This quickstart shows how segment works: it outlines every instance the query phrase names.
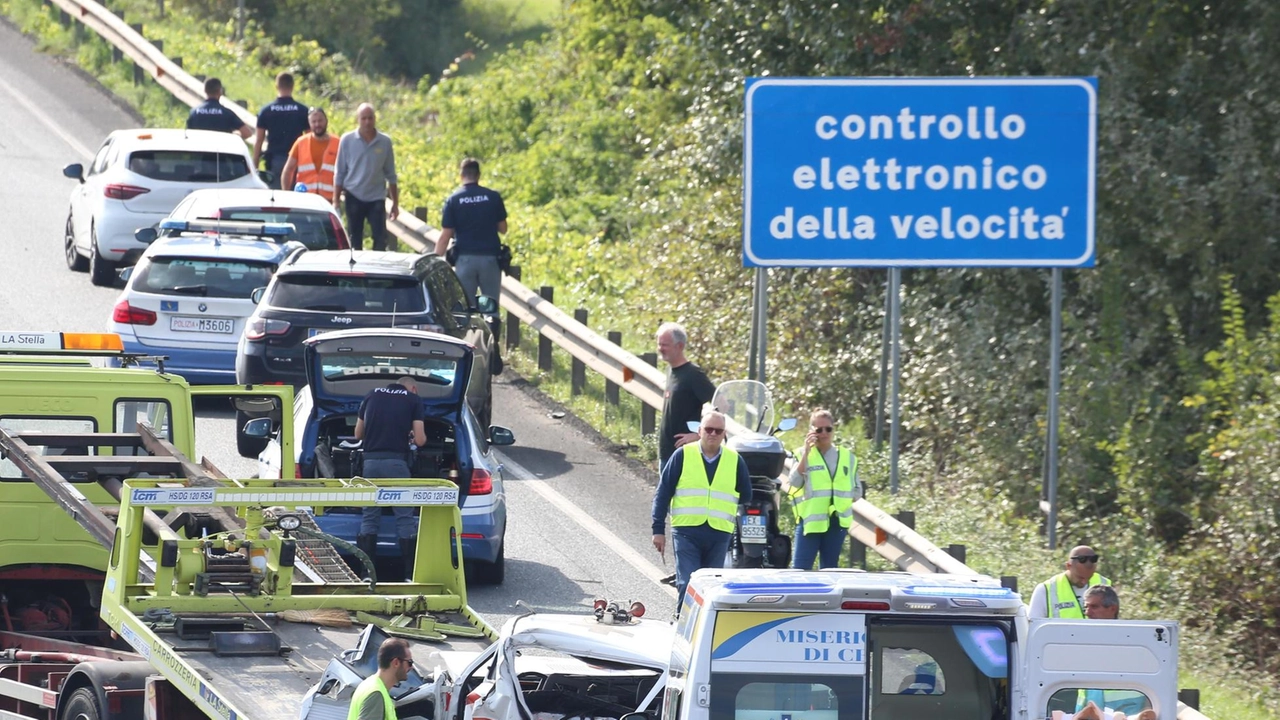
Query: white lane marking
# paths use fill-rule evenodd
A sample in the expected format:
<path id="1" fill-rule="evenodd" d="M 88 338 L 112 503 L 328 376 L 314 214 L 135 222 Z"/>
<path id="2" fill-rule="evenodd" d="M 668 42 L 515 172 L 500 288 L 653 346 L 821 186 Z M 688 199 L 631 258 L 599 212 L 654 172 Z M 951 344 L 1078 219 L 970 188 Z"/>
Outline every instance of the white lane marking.
<path id="1" fill-rule="evenodd" d="M 505 454 L 495 451 L 499 455 L 504 466 L 520 478 L 522 487 L 528 487 L 536 492 L 618 555 L 623 561 L 630 565 L 642 575 L 651 580 L 673 598 L 677 597 L 675 588 L 660 582 L 662 578 L 672 573 L 654 564 L 637 552 L 613 533 L 544 481 Z"/>
<path id="2" fill-rule="evenodd" d="M 70 147 L 86 159 L 92 159 L 94 153 L 42 111 L 37 104 L 0 77 L 0 87 L 10 95 L 33 116 L 62 140 Z"/>

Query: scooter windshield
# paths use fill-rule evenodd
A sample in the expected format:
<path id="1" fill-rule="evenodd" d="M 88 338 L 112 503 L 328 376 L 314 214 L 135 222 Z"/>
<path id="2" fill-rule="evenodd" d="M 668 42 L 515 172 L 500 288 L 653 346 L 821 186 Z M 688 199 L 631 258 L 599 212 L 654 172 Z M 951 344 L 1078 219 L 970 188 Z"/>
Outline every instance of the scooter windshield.
<path id="1" fill-rule="evenodd" d="M 766 385 L 756 380 L 736 380 L 723 383 L 717 389 L 712 401 L 712 408 L 725 414 L 727 418 L 751 431 L 761 433 L 770 433 L 773 427 L 774 409 L 771 397 Z"/>

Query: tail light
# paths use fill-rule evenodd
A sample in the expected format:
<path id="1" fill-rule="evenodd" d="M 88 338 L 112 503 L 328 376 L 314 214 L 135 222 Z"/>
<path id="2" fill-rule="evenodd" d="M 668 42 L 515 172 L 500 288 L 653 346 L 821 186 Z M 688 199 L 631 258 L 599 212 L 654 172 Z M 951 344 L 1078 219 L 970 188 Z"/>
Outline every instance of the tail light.
<path id="1" fill-rule="evenodd" d="M 150 326 L 155 324 L 157 317 L 155 312 L 137 307 L 131 306 L 127 300 L 123 300 L 115 305 L 112 318 L 115 323 Z"/>
<path id="2" fill-rule="evenodd" d="M 746 515 L 758 516 L 762 512 L 760 508 L 756 508 L 752 507 L 753 508 L 748 508 L 745 512 Z"/>
<path id="3" fill-rule="evenodd" d="M 300 464 L 295 463 L 295 479 L 302 479 L 303 477 L 302 470 Z"/>
<path id="4" fill-rule="evenodd" d="M 350 247 L 349 239 L 339 219 L 336 215 L 331 214 L 330 219 L 337 241 L 337 249 L 346 249 Z"/>
<path id="5" fill-rule="evenodd" d="M 245 326 L 245 337 L 250 340 L 260 340 L 268 336 L 278 336 L 283 335 L 289 331 L 291 325 L 288 321 L 251 317 Z"/>
<path id="6" fill-rule="evenodd" d="M 411 329 L 427 331 L 439 333 L 444 333 L 444 328 L 436 324 L 426 323 L 428 324 L 404 324 L 395 326 L 396 328 L 405 329 Z"/>
<path id="7" fill-rule="evenodd" d="M 143 187 L 120 183 L 107 184 L 104 188 L 104 195 L 109 198 L 120 200 L 128 200 L 136 197 L 142 194 L 149 193 L 150 189 Z"/>
<path id="8" fill-rule="evenodd" d="M 491 494 L 493 490 L 492 478 L 490 473 L 486 470 L 477 468 L 473 470 L 469 487 L 469 495 L 484 495 Z"/>

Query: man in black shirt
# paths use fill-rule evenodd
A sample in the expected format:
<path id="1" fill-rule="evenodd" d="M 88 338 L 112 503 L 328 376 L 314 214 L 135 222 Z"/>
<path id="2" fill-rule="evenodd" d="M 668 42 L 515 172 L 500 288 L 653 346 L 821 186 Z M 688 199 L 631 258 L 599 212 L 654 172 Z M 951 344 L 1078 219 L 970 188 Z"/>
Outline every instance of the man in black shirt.
<path id="1" fill-rule="evenodd" d="M 247 138 L 254 131 L 246 124 L 230 109 L 221 104 L 220 99 L 224 92 L 222 84 L 218 78 L 209 78 L 204 85 L 206 97 L 206 102 L 191 108 L 186 124 L 187 129 L 219 131 L 237 133 L 243 138 Z"/>
<path id="2" fill-rule="evenodd" d="M 372 390 L 361 402 L 354 436 L 362 441 L 363 463 L 363 478 L 411 478 L 410 433 L 415 447 L 426 444 L 423 406 L 417 395 L 417 386 L 412 378 L 404 377 L 387 386 Z M 406 580 L 411 579 L 416 545 L 417 523 L 412 506 L 396 506 L 394 510 L 400 551 L 404 562 Z M 381 507 L 364 507 L 356 545 L 372 558 L 376 555 L 378 530 L 381 518 Z"/>
<path id="3" fill-rule="evenodd" d="M 277 99 L 263 107 L 257 117 L 257 128 L 253 151 L 253 166 L 257 169 L 261 157 L 266 156 L 266 168 L 273 176 L 270 186 L 275 189 L 281 189 L 281 176 L 290 151 L 297 139 L 309 130 L 308 109 L 293 99 L 294 79 L 291 74 L 282 72 L 276 78 Z M 262 152 L 265 140 L 266 152 Z"/>
<path id="4" fill-rule="evenodd" d="M 501 275 L 498 259 L 501 246 L 499 235 L 507 232 L 507 214 L 502 197 L 497 191 L 480 186 L 480 164 L 475 158 L 465 158 L 460 165 L 460 178 L 463 185 L 446 200 L 442 213 L 442 229 L 436 244 L 435 253 L 443 258 L 451 240 L 456 237 L 456 258 L 455 271 L 469 299 L 475 297 L 478 287 L 480 294 L 496 299 L 500 297 Z"/>
<path id="5" fill-rule="evenodd" d="M 683 326 L 676 323 L 664 323 L 658 330 L 657 337 L 658 355 L 671 366 L 668 375 L 661 424 L 659 430 L 659 471 L 663 469 L 678 447 L 698 440 L 698 433 L 689 431 L 687 422 L 700 420 L 703 405 L 711 401 L 715 393 L 715 387 L 702 370 L 685 357 L 687 333 Z"/>

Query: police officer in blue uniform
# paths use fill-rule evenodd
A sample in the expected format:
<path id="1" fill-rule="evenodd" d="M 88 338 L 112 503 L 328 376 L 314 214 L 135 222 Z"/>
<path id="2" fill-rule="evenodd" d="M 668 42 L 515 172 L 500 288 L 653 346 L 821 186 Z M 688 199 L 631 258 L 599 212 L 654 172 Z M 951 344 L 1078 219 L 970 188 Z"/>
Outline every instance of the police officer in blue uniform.
<path id="1" fill-rule="evenodd" d="M 501 249 L 499 234 L 507 233 L 507 214 L 502 197 L 498 192 L 480 185 L 480 163 L 475 158 L 465 158 L 460 165 L 461 187 L 446 200 L 442 213 L 442 227 L 434 252 L 443 257 L 452 239 L 456 238 L 456 258 L 455 271 L 465 290 L 468 298 L 474 298 L 479 287 L 480 294 L 496 299 L 500 296 L 501 274 L 498 257 Z"/>
<path id="2" fill-rule="evenodd" d="M 271 188 L 280 189 L 281 178 L 290 150 L 301 135 L 309 130 L 308 109 L 293 99 L 294 79 L 290 73 L 281 72 L 276 79 L 277 98 L 263 107 L 257 117 L 257 126 L 253 152 L 253 164 L 256 169 L 262 156 L 266 158 L 266 168 L 272 175 Z M 267 145 L 263 152 L 264 140 Z"/>
<path id="3" fill-rule="evenodd" d="M 187 129 L 219 131 L 237 133 L 243 138 L 247 138 L 254 131 L 231 110 L 219 103 L 224 91 L 221 81 L 217 78 L 209 78 L 204 85 L 206 102 L 191 108 L 186 124 Z"/>
<path id="4" fill-rule="evenodd" d="M 362 442 L 363 462 L 362 476 L 366 478 L 411 478 L 412 453 L 409 447 L 410 435 L 415 446 L 421 447 L 426 443 L 424 407 L 418 397 L 416 384 L 412 378 L 404 377 L 385 387 L 376 388 L 366 395 L 360 406 L 354 434 Z M 412 506 L 396 506 L 394 510 L 400 551 L 404 562 L 406 580 L 411 579 L 416 545 L 417 523 Z M 381 507 L 364 507 L 356 545 L 372 559 L 376 553 L 378 531 L 381 519 Z"/>

